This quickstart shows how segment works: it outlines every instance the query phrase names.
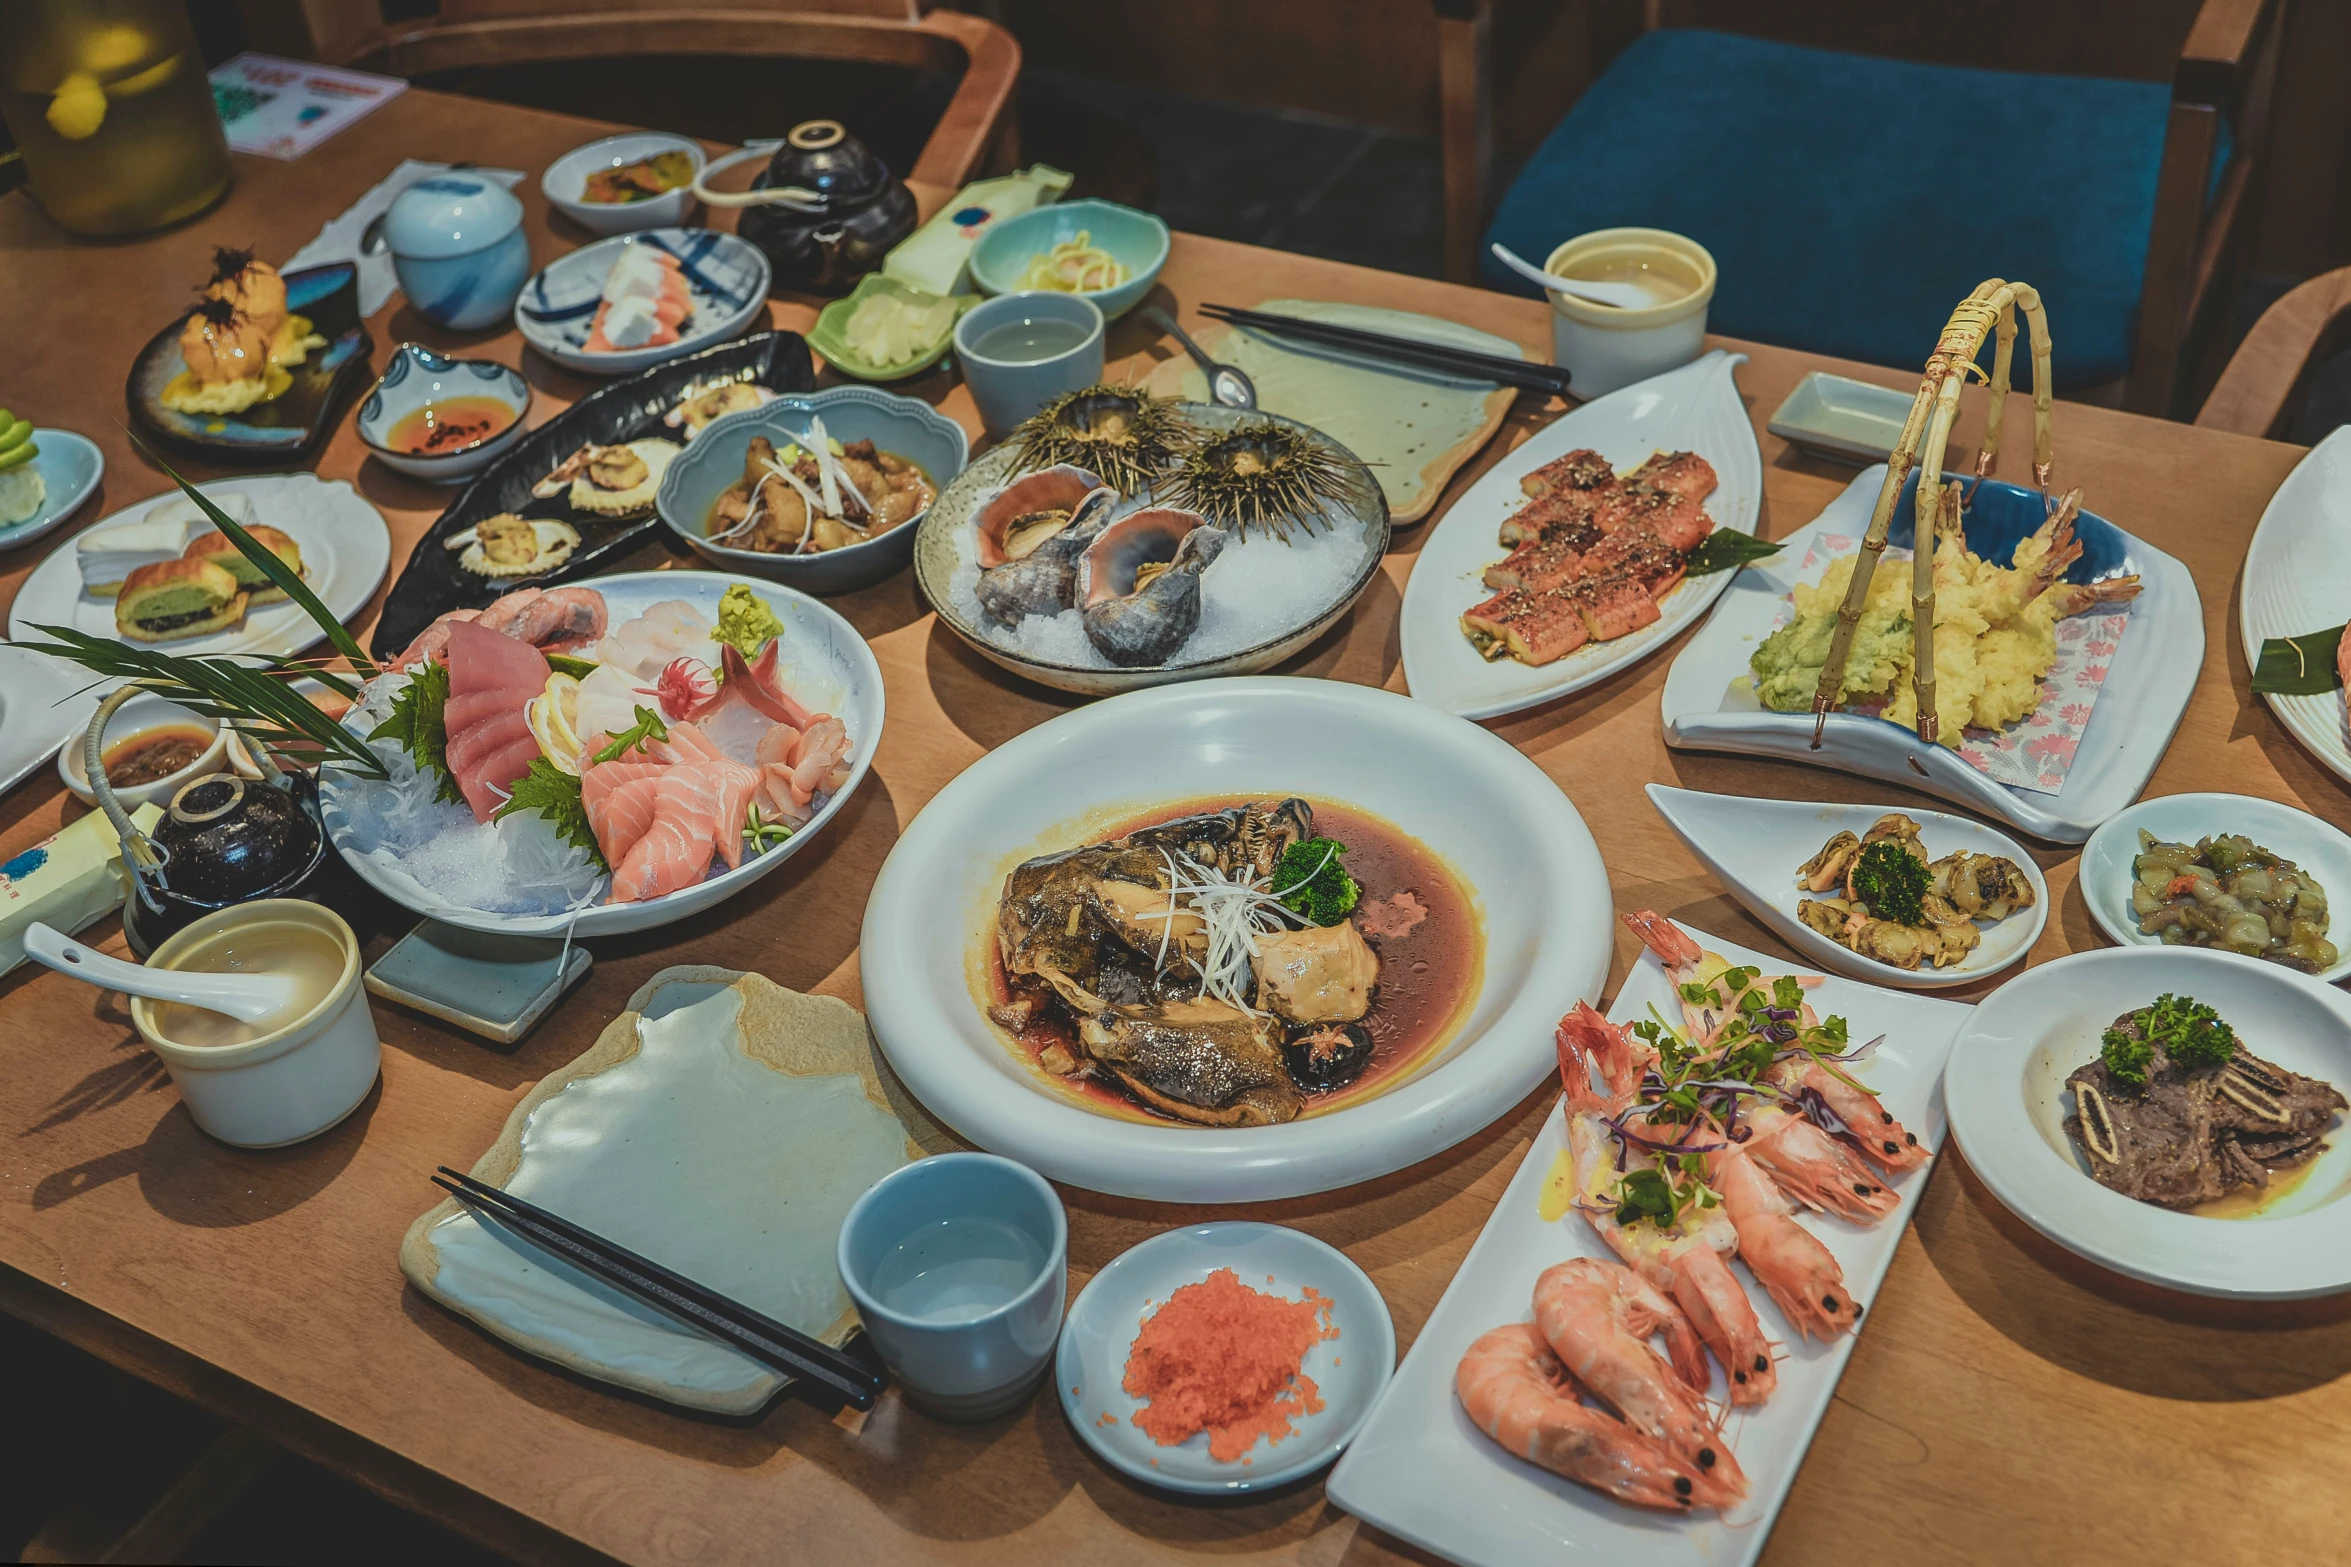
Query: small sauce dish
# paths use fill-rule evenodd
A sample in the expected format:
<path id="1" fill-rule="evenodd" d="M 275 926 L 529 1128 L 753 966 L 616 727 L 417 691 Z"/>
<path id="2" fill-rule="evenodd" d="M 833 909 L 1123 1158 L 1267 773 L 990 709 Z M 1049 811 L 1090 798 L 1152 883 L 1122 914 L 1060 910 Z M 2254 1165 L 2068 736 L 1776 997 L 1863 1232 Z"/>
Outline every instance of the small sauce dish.
<path id="1" fill-rule="evenodd" d="M 1627 311 L 1552 292 L 1554 362 L 1571 371 L 1574 395 L 1588 400 L 1692 362 L 1702 352 L 1708 308 L 1717 283 L 1716 264 L 1708 251 L 1691 239 L 1667 231 L 1639 227 L 1598 230 L 1569 240 L 1551 251 L 1543 270 L 1567 279 L 1633 283 L 1656 295 L 1657 304 Z"/>
<path id="2" fill-rule="evenodd" d="M 177 1003 L 132 998 L 129 1011 L 140 1035 L 164 1062 L 198 1128 L 234 1147 L 270 1148 L 307 1140 L 342 1122 L 365 1098 L 380 1071 L 381 1045 L 363 986 L 358 940 L 346 922 L 330 908 L 301 899 L 268 899 L 206 914 L 162 942 L 147 960 L 150 968 L 219 973 L 282 973 L 297 979 L 307 1004 L 280 1024 L 245 1024 L 221 1013 Z"/>
<path id="3" fill-rule="evenodd" d="M 593 233 L 604 236 L 655 228 L 680 227 L 694 203 L 693 182 L 706 166 L 706 155 L 699 144 L 685 137 L 656 132 L 629 132 L 600 139 L 569 151 L 550 164 L 542 175 L 541 188 L 551 205 Z M 626 202 L 599 202 L 586 199 L 590 175 L 629 166 L 669 153 L 683 154 L 692 169 L 685 182 L 665 192 Z"/>
<path id="4" fill-rule="evenodd" d="M 186 782 L 226 768 L 228 741 L 219 722 L 151 692 L 128 699 L 109 719 L 103 753 L 113 791 L 127 812 L 149 802 L 163 807 Z M 97 804 L 85 767 L 84 748 L 78 733 L 58 752 L 58 772 L 67 790 L 85 804 Z"/>
<path id="5" fill-rule="evenodd" d="M 413 342 L 397 345 L 383 374 L 362 405 L 354 422 L 361 440 L 380 461 L 399 472 L 437 484 L 464 483 L 516 444 L 526 430 L 532 391 L 525 377 L 515 368 L 491 360 L 453 359 Z"/>

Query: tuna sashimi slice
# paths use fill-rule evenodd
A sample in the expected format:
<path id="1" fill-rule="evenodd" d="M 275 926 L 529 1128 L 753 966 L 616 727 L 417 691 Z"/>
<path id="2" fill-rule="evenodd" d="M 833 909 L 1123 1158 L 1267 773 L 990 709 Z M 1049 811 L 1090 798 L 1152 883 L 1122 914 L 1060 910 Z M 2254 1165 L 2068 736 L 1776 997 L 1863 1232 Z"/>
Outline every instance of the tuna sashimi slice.
<path id="1" fill-rule="evenodd" d="M 547 660 L 535 647 L 467 621 L 450 625 L 446 656 L 450 677 L 450 699 L 444 710 L 446 755 L 453 778 L 478 821 L 488 821 L 508 787 L 526 771 L 537 749 L 513 743 L 508 725 L 521 722 L 522 707 L 544 690 L 548 676 Z M 466 721 L 451 721 L 452 710 Z"/>
<path id="2" fill-rule="evenodd" d="M 715 820 L 721 792 L 716 770 L 706 764 L 680 763 L 654 782 L 655 804 L 652 824 L 615 869 L 611 896 L 614 902 L 650 900 L 704 880 L 714 850 Z"/>
<path id="3" fill-rule="evenodd" d="M 504 748 L 518 738 L 528 738 L 530 733 L 525 715 L 519 710 L 505 710 L 463 728 L 451 727 L 446 759 L 453 776 L 464 777 L 478 771 L 482 759 Z"/>

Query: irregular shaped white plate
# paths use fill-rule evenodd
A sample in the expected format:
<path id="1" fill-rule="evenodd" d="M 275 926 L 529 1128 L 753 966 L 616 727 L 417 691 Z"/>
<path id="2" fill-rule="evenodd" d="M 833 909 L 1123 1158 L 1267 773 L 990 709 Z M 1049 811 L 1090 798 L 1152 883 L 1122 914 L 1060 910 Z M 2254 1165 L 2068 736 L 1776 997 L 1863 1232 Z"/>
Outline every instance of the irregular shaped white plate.
<path id="1" fill-rule="evenodd" d="M 732 233 L 705 229 L 664 228 L 619 235 L 582 247 L 546 265 L 525 286 L 514 307 L 513 321 L 528 344 L 561 366 L 589 375 L 630 375 L 735 336 L 765 313 L 772 269 L 763 251 Z M 677 342 L 630 350 L 591 352 L 585 348 L 607 277 L 623 248 L 647 244 L 679 260 L 686 276 L 692 309 Z"/>
<path id="2" fill-rule="evenodd" d="M 1394 1372 L 1394 1327 L 1384 1300 L 1369 1277 L 1344 1253 L 1301 1231 L 1259 1222 L 1223 1221 L 1162 1233 L 1120 1255 L 1091 1279 L 1068 1314 L 1057 1350 L 1055 1379 L 1064 1412 L 1080 1438 L 1103 1460 L 1137 1481 L 1191 1494 L 1228 1495 L 1271 1489 L 1302 1478 L 1334 1460 L 1361 1427 Z M 1333 1302 L 1327 1321 L 1340 1333 L 1309 1348 L 1300 1371 L 1317 1385 L 1323 1409 L 1294 1419 L 1294 1432 L 1271 1447 L 1260 1441 L 1240 1462 L 1211 1459 L 1205 1432 L 1164 1448 L 1131 1422 L 1144 1403 L 1123 1390 L 1125 1367 L 1142 1321 L 1179 1288 L 1232 1268 L 1244 1286 L 1297 1301 L 1309 1287 Z"/>
<path id="3" fill-rule="evenodd" d="M 2351 426 L 2341 427 L 2306 454 L 2271 497 L 2246 553 L 2239 591 L 2241 633 L 2248 666 L 2257 665 L 2262 645 L 2267 639 L 2296 636 L 2342 623 L 2351 610 Z M 2312 695 L 2265 697 L 2282 724 L 2308 749 L 2339 776 L 2351 782 L 2351 739 L 2347 739 L 2345 695 L 2336 690 Z"/>
<path id="4" fill-rule="evenodd" d="M 2140 802 L 2106 822 L 2083 847 L 2077 881 L 2096 923 L 2109 938 L 2125 946 L 2163 947 L 2160 937 L 2141 933 L 2130 905 L 2139 830 L 2150 831 L 2160 841 L 2192 843 L 2206 836 L 2238 833 L 2295 863 L 2317 880 L 2332 900 L 2351 896 L 2351 836 L 2313 815 L 2277 801 L 2223 793 L 2194 793 L 2159 797 Z M 2351 953 L 2316 977 L 2331 984 L 2351 976 Z M 2333 922 L 2329 933 L 2340 949 L 2351 945 L 2351 929 Z"/>
<path id="5" fill-rule="evenodd" d="M 1545 1562 L 1741 1567 L 1758 1559 L 1854 1344 L 1851 1334 L 1827 1343 L 1801 1341 L 1760 1287 L 1747 1283 L 1763 1328 L 1781 1345 L 1777 1390 L 1766 1404 L 1731 1415 L 1728 1438 L 1751 1484 L 1748 1498 L 1726 1516 L 1669 1517 L 1633 1509 L 1510 1455 L 1469 1422 L 1452 1390 L 1456 1365 L 1471 1343 L 1495 1326 L 1531 1320 L 1533 1283 L 1546 1268 L 1571 1258 L 1612 1256 L 1589 1225 L 1574 1213 L 1548 1224 L 1537 1213 L 1541 1187 L 1567 1143 L 1562 1113 L 1549 1115 L 1513 1180 L 1368 1422 L 1327 1481 L 1334 1503 L 1389 1532 L 1468 1567 L 1510 1567 Z M 1883 1032 L 1887 1039 L 1859 1074 L 1900 1121 L 1931 1149 L 1942 1142 L 1942 1068 L 1967 1006 L 1831 977 L 1808 995 L 1821 1014 L 1845 1016 L 1857 1041 Z M 1896 1178 L 1900 1207 L 1886 1220 L 1866 1229 L 1808 1213 L 1799 1220 L 1827 1244 L 1867 1317 L 1932 1166 Z M 1609 1014 L 1620 1022 L 1641 1018 L 1650 1005 L 1678 1018 L 1678 1000 L 1658 960 L 1644 953 Z M 1702 946 L 1769 973 L 1788 972 L 1786 963 L 1684 927 Z"/>
<path id="6" fill-rule="evenodd" d="M 1759 448 L 1732 372 L 1746 357 L 1717 349 L 1687 366 L 1613 392 L 1567 414 L 1497 461 L 1447 512 L 1424 543 L 1407 583 L 1400 618 L 1401 651 L 1408 686 L 1414 698 L 1468 718 L 1490 718 L 1535 706 L 1585 688 L 1648 656 L 1694 623 L 1728 586 L 1731 572 L 1684 580 L 1663 598 L 1658 622 L 1617 640 L 1588 644 L 1546 666 L 1531 667 L 1507 658 L 1489 664 L 1459 629 L 1459 615 L 1493 595 L 1481 580 L 1483 571 L 1507 553 L 1497 542 L 1500 522 L 1527 501 L 1519 483 L 1527 473 L 1573 450 L 1591 447 L 1624 472 L 1660 450 L 1692 450 L 1712 464 L 1720 482 L 1704 506 L 1717 527 L 1754 534 L 1763 489 Z"/>
<path id="7" fill-rule="evenodd" d="M 2176 1212 L 2129 1198 L 2094 1181 L 2062 1125 L 2068 1106 L 2067 1075 L 2097 1055 L 2102 1032 L 2118 1017 L 2170 991 L 2213 1006 L 2255 1055 L 2339 1086 L 2351 1085 L 2351 999 L 2335 988 L 2259 959 L 2204 950 L 2125 948 L 2072 955 L 2030 969 L 1987 997 L 1959 1033 L 1944 1080 L 1951 1125 L 1972 1167 L 2003 1204 L 2051 1240 L 2102 1266 L 2151 1283 L 2203 1295 L 2239 1299 L 2299 1298 L 2351 1291 L 2351 1204 L 2339 1200 L 2351 1186 L 2351 1144 L 2339 1115 L 2334 1135 L 2305 1180 L 2257 1219 L 2221 1219 Z"/>
<path id="8" fill-rule="evenodd" d="M 1967 818 L 1941 812 L 1906 810 L 1921 827 L 1921 841 L 1932 859 L 1960 850 L 2005 857 L 2022 867 L 2036 894 L 2033 907 L 1996 924 L 1978 924 L 1981 942 L 1962 963 L 1948 968 L 1908 971 L 1864 957 L 1810 929 L 1797 916 L 1798 903 L 1810 895 L 1797 885 L 1796 870 L 1840 830 L 1862 835 L 1893 807 L 1847 804 L 1815 804 L 1709 794 L 1650 784 L 1646 792 L 1666 821 L 1735 898 L 1809 960 L 1831 971 L 1873 983 L 1908 989 L 1936 989 L 1972 983 L 2013 964 L 2028 952 L 2047 922 L 2049 891 L 2038 867 L 2025 849 L 1999 832 Z"/>
<path id="9" fill-rule="evenodd" d="M 1829 715 L 1821 749 L 1812 749 L 1813 716 L 1765 711 L 1740 681 L 1791 592 L 1797 567 L 1821 532 L 1862 538 L 1886 470 L 1881 463 L 1863 471 L 1814 521 L 1787 536 L 1778 555 L 1740 571 L 1717 611 L 1674 659 L 1660 700 L 1666 740 L 1674 747 L 1763 755 L 1826 766 L 1923 790 L 2051 841 L 2077 843 L 2139 795 L 2168 745 L 2200 672 L 2205 646 L 2201 604 L 2193 579 L 2181 563 L 2126 532 L 2123 569 L 2139 574 L 2143 590 L 2130 609 L 2130 624 L 2059 794 L 2014 790 L 1989 778 L 1946 746 L 1920 747 L 1914 732 L 1879 717 L 1840 711 Z"/>
<path id="10" fill-rule="evenodd" d="M 910 1161 L 906 1128 L 871 1101 L 857 1072 L 795 1076 L 758 1059 L 744 1048 L 741 993 L 721 981 L 679 978 L 658 982 L 630 1003 L 643 1013 L 634 1054 L 590 1070 L 561 1069 L 559 1083 L 527 1113 L 510 1175 L 493 1183 L 805 1333 L 842 1343 L 855 1319 L 835 1265 L 835 1242 L 846 1211 L 873 1181 Z M 747 1415 L 766 1405 L 792 1378 L 614 1288 L 470 1210 L 445 1202 L 411 1229 L 402 1246 L 403 1269 L 426 1292 L 503 1339 L 573 1370 L 657 1398 L 721 1414 Z"/>
<path id="11" fill-rule="evenodd" d="M 443 923 L 496 934 L 592 937 L 651 929 L 691 916 L 730 897 L 801 851 L 832 821 L 869 773 L 885 722 L 885 697 L 879 665 L 857 629 L 818 600 L 777 583 L 711 572 L 652 571 L 597 578 L 586 584 L 604 595 L 612 627 L 665 600 L 684 599 L 714 620 L 724 590 L 740 582 L 766 601 L 786 626 L 780 672 L 788 689 L 813 712 L 828 712 L 844 721 L 853 749 L 850 779 L 800 830 L 768 851 L 692 886 L 645 901 L 599 904 L 577 914 L 521 915 L 486 912 L 438 897 L 409 877 L 350 850 L 349 775 L 329 766 L 321 779 L 322 818 L 346 861 L 364 881 L 398 904 Z"/>
<path id="12" fill-rule="evenodd" d="M 305 582 L 335 617 L 348 623 L 364 609 L 388 570 L 392 543 L 384 516 L 345 480 L 325 481 L 308 472 L 253 475 L 196 485 L 201 492 L 242 491 L 251 498 L 257 522 L 286 532 L 302 550 Z M 115 600 L 85 593 L 76 554 L 79 539 L 141 519 L 179 492 L 175 489 L 115 512 L 57 547 L 28 576 L 10 608 L 9 635 L 12 640 L 46 640 L 34 627 L 39 624 L 65 625 L 95 636 L 120 639 L 114 623 Z M 312 620 L 297 604 L 282 601 L 250 609 L 238 625 L 213 633 L 147 645 L 177 657 L 245 653 L 291 657 L 323 640 Z M 191 526 L 191 537 L 207 530 Z"/>
<path id="13" fill-rule="evenodd" d="M 1121 695 L 1059 716 L 994 749 L 939 791 L 897 841 L 866 908 L 860 951 L 868 1016 L 893 1067 L 925 1107 L 972 1141 L 1068 1184 L 1111 1194 L 1177 1202 L 1257 1202 L 1339 1188 L 1402 1168 L 1451 1146 L 1493 1122 L 1553 1070 L 1555 1019 L 1603 984 L 1613 941 L 1606 873 L 1588 828 L 1558 787 L 1520 752 L 1482 729 L 1392 694 L 1339 681 L 1265 677 L 1201 681 Z M 1143 1124 L 1083 1108 L 984 1015 L 986 966 L 1004 876 L 1025 858 L 1098 839 L 1103 829 L 1169 803 L 1239 796 L 1326 798 L 1375 815 L 1419 839 L 1453 868 L 1483 923 L 1483 984 L 1459 1030 L 1416 1075 L 1375 1097 L 1274 1127 Z"/>
<path id="14" fill-rule="evenodd" d="M 85 731 L 98 703 L 96 692 L 86 689 L 94 678 L 78 667 L 22 648 L 0 643 L 0 793 L 11 789 L 58 752 L 68 740 L 77 740 Z"/>

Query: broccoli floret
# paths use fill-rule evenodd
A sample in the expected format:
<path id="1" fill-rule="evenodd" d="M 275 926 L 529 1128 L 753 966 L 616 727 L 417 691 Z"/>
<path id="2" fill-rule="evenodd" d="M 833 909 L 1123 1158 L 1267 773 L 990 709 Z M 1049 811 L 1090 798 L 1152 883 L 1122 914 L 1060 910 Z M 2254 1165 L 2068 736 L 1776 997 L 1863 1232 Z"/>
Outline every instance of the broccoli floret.
<path id="1" fill-rule="evenodd" d="M 1894 839 L 1880 839 L 1865 846 L 1851 875 L 1854 894 L 1876 917 L 1906 925 L 1924 924 L 1923 897 L 1931 885 L 1932 874 L 1927 864 Z"/>
<path id="2" fill-rule="evenodd" d="M 1319 837 L 1301 841 L 1285 850 L 1274 871 L 1272 893 L 1289 908 L 1317 926 L 1334 926 L 1342 922 L 1358 903 L 1361 889 L 1339 864 L 1339 857 L 1346 852 L 1346 846 L 1338 841 Z"/>

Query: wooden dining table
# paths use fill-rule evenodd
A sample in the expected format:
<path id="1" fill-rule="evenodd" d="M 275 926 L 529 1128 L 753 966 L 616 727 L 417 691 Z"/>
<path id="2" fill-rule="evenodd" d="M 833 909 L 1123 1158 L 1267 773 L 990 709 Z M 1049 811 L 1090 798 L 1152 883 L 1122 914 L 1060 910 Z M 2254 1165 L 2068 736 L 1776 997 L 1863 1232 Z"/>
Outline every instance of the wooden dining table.
<path id="1" fill-rule="evenodd" d="M 389 1003 L 375 1008 L 385 1045 L 381 1085 L 343 1125 L 299 1147 L 251 1153 L 208 1140 L 131 1028 L 124 1001 L 27 964 L 0 981 L 0 1307 L 514 1557 L 668 1563 L 1384 1562 L 1427 1558 L 1335 1508 L 1317 1481 L 1215 1504 L 1139 1488 L 1089 1455 L 1049 1393 L 992 1423 L 946 1425 L 889 1396 L 860 1426 L 789 1399 L 741 1424 L 700 1418 L 566 1375 L 491 1338 L 405 1283 L 394 1254 L 439 1164 L 470 1165 L 534 1081 L 581 1053 L 649 976 L 674 963 L 719 964 L 858 1003 L 860 915 L 883 859 L 926 801 L 985 751 L 1078 705 L 998 670 L 936 621 L 907 574 L 832 602 L 872 643 L 890 711 L 870 777 L 823 837 L 778 872 L 701 917 L 594 945 L 593 971 L 520 1046 L 500 1047 Z M 1946 1146 L 1764 1555 L 1770 1564 L 2342 1560 L 2340 1484 L 2351 1457 L 2351 1298 L 2258 1306 L 2176 1295 L 2101 1271 L 2026 1229 Z M 286 257 L 406 156 L 518 167 L 534 256 L 543 263 L 588 238 L 547 208 L 535 176 L 556 155 L 612 126 L 415 90 L 295 162 L 239 158 L 234 191 L 210 213 L 164 234 L 100 245 L 67 238 L 22 196 L 0 201 L 0 403 L 100 443 L 108 473 L 76 527 L 168 488 L 126 436 L 122 384 L 135 351 L 184 307 L 218 243 Z M 2093 509 L 2187 563 L 2202 596 L 2208 638 L 2200 681 L 2148 793 L 2218 790 L 2272 797 L 2342 821 L 2346 790 L 2249 693 L 2234 604 L 2246 542 L 2299 448 L 2061 402 L 2055 413 L 2057 483 L 2085 486 Z M 1658 695 L 1676 645 L 1586 691 L 1488 725 L 1555 779 L 1598 837 L 1617 908 L 1649 907 L 1763 951 L 1785 951 L 1683 849 L 1641 792 L 1650 781 L 1763 797 L 1931 805 L 1923 796 L 1821 768 L 1665 748 Z M 1557 1098 L 1548 1085 L 1448 1152 L 1376 1181 L 1310 1197 L 1221 1208 L 1173 1206 L 1066 1189 L 1072 1293 L 1120 1252 L 1174 1225 L 1236 1215 L 1294 1225 L 1342 1248 L 1374 1278 L 1409 1349 Z M 1192 323 L 1200 302 L 1321 297 L 1432 313 L 1549 353 L 1542 303 L 1180 234 L 1153 298 Z M 1763 535 L 1809 522 L 1854 476 L 1766 434 L 1764 422 L 1805 372 L 1824 368 L 1908 390 L 1912 375 L 1727 339 L 1764 456 Z M 1433 521 L 1399 530 L 1383 572 L 1338 626 L 1279 672 L 1400 690 L 1399 597 Z M 393 534 L 393 572 L 450 497 L 370 460 L 345 418 L 314 464 L 380 508 Z M 370 321 L 377 362 L 402 338 L 521 365 L 546 416 L 593 385 L 524 350 L 513 331 L 460 339 L 424 323 L 397 298 Z M 2054 907 L 2030 963 L 2101 946 L 2068 847 L 2037 846 Z M 42 839 L 81 811 L 45 770 L 0 800 L 0 858 Z M 1563 410 L 1527 394 L 1445 498 Z M 1113 375 L 1138 375 L 1172 350 L 1133 315 L 1112 329 Z M 902 387 L 979 430 L 965 390 L 943 372 Z M 63 535 L 0 557 L 2 602 Z M 816 301 L 774 300 L 777 326 L 806 328 Z M 1972 392 L 1954 452 L 1972 448 L 1982 411 Z M 691 564 L 654 545 L 631 565 Z M 1619 934 L 1609 994 L 1635 955 Z M 24 1439 L 38 1411 L 6 1412 Z M 122 951 L 111 922 L 90 938 Z"/>

